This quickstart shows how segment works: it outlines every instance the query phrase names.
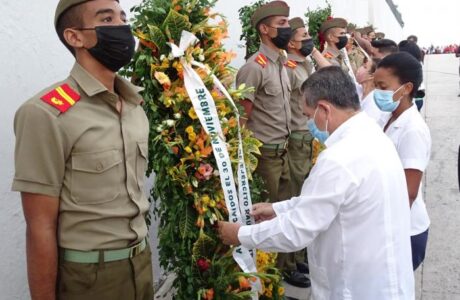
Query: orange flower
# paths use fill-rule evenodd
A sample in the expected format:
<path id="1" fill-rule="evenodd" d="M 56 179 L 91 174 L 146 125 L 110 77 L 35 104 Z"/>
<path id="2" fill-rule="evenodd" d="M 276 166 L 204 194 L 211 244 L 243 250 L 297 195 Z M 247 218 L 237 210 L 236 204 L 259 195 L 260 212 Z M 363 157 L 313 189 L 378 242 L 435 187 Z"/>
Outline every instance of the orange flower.
<path id="1" fill-rule="evenodd" d="M 204 299 L 209 300 L 213 300 L 214 298 L 214 291 L 212 287 L 211 289 L 209 289 L 205 292 Z"/>
<path id="2" fill-rule="evenodd" d="M 251 287 L 249 280 L 247 278 L 243 276 L 239 276 L 238 281 L 239 279 L 239 285 L 242 290 L 250 289 Z"/>

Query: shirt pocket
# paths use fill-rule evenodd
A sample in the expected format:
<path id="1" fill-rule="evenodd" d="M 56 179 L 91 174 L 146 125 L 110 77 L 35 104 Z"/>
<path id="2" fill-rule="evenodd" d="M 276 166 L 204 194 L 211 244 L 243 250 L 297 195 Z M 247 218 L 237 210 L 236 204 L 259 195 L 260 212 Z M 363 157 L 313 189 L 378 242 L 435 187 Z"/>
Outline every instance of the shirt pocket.
<path id="1" fill-rule="evenodd" d="M 137 150 L 136 167 L 137 181 L 139 189 L 142 191 L 144 186 L 148 157 L 148 146 L 147 142 L 138 142 L 137 145 Z"/>
<path id="2" fill-rule="evenodd" d="M 77 203 L 86 205 L 99 204 L 112 201 L 120 194 L 122 179 L 122 158 L 120 150 L 110 150 L 106 151 L 89 153 L 73 154 L 72 157 L 71 196 L 72 200 Z"/>
<path id="3" fill-rule="evenodd" d="M 283 101 L 283 94 L 282 87 L 279 85 L 274 85 L 271 83 L 269 83 L 264 86 L 264 92 L 265 96 L 262 100 L 262 104 L 265 110 L 273 112 L 277 112 L 281 107 L 282 109 Z"/>

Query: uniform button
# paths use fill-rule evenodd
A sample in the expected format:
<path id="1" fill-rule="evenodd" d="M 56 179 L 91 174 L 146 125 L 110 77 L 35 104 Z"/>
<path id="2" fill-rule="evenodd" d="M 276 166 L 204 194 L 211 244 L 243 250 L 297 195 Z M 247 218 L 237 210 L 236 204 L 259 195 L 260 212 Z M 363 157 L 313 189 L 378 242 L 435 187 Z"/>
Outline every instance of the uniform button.
<path id="1" fill-rule="evenodd" d="M 102 164 L 101 162 L 97 164 L 96 169 L 97 171 L 101 171 L 103 168 L 103 162 Z"/>

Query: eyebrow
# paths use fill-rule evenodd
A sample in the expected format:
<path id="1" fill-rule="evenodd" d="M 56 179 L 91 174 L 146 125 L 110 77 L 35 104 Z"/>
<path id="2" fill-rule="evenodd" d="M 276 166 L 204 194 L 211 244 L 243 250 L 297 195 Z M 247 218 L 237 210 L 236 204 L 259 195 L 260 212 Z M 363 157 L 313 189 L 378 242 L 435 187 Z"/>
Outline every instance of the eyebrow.
<path id="1" fill-rule="evenodd" d="M 107 8 L 105 9 L 101 9 L 97 11 L 95 15 L 97 16 L 102 14 L 106 14 L 110 13 L 111 14 L 115 14 L 115 11 L 113 9 Z M 126 17 L 126 15 L 125 11 L 122 10 L 120 14 L 122 15 L 120 16 Z"/>

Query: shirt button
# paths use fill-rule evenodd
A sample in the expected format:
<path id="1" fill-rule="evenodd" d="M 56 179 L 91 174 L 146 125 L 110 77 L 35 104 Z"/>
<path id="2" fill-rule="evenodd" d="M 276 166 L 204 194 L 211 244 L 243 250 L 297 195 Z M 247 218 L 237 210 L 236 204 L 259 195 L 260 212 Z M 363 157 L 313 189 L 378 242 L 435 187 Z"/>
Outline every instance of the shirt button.
<path id="1" fill-rule="evenodd" d="M 102 164 L 101 162 L 97 164 L 96 169 L 97 171 L 101 171 L 103 168 L 103 162 Z"/>

